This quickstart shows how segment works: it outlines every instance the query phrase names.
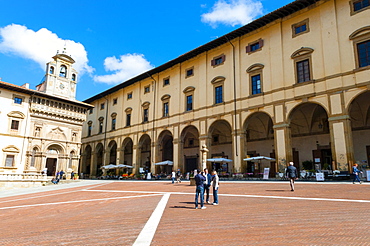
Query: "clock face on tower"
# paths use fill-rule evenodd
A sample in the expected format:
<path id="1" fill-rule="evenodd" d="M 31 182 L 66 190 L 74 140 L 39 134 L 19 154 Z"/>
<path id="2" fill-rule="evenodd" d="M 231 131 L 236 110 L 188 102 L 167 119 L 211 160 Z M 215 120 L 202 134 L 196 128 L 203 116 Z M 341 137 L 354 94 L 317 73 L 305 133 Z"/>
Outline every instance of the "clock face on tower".
<path id="1" fill-rule="evenodd" d="M 59 87 L 62 91 L 65 87 L 66 86 L 62 83 L 60 83 Z"/>

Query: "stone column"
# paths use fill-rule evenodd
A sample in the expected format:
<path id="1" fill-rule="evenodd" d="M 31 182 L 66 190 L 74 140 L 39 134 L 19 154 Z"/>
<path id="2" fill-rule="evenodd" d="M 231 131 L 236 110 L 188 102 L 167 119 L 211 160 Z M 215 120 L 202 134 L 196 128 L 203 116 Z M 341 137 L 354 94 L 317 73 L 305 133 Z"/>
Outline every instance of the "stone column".
<path id="1" fill-rule="evenodd" d="M 332 153 L 332 156 L 336 166 L 332 168 L 342 171 L 349 171 L 354 162 L 354 157 L 353 144 L 351 124 L 349 115 L 343 115 L 341 116 L 330 117 L 328 120 L 329 122 Z"/>
<path id="2" fill-rule="evenodd" d="M 124 160 L 123 156 L 124 150 L 123 148 L 117 148 L 116 151 L 117 154 L 115 155 L 117 156 L 116 159 L 116 163 L 117 165 L 122 164 L 124 164 Z"/>
<path id="3" fill-rule="evenodd" d="M 242 168 L 243 164 L 246 165 L 243 163 L 243 159 L 245 156 L 246 155 L 243 150 L 244 150 L 244 136 L 243 132 L 239 130 L 235 133 L 234 131 L 232 135 L 233 156 L 233 170 L 230 170 L 234 173 L 238 173 L 242 172 Z"/>
<path id="4" fill-rule="evenodd" d="M 158 153 L 156 152 L 159 148 L 158 144 L 156 142 L 152 142 L 151 144 L 150 161 L 151 162 L 150 167 L 151 165 L 150 172 L 153 174 L 155 174 L 155 164 L 157 161 L 157 159 Z"/>
<path id="5" fill-rule="evenodd" d="M 279 125 L 274 125 L 274 143 L 276 154 L 277 171 L 280 172 L 284 172 L 288 162 L 293 161 L 293 156 L 291 143 L 291 139 L 290 128 L 288 124 L 277 124 Z"/>
<path id="6" fill-rule="evenodd" d="M 209 150 L 207 148 L 206 144 L 203 144 L 200 150 L 201 154 L 201 170 L 205 170 L 203 169 L 207 168 L 207 159 Z"/>
<path id="7" fill-rule="evenodd" d="M 90 178 L 92 178 L 96 177 L 97 165 L 97 159 L 96 155 L 95 150 L 91 152 L 91 156 L 90 171 Z"/>
<path id="8" fill-rule="evenodd" d="M 203 152 L 202 150 L 203 146 L 206 146 L 207 151 L 206 155 L 207 153 L 206 160 L 208 157 L 208 136 L 204 135 L 204 136 L 199 137 L 199 157 L 200 155 L 198 166 L 197 164 L 197 169 L 203 170 L 206 166 L 207 168 L 207 161 L 205 161 L 205 167 L 203 167 Z"/>
<path id="9" fill-rule="evenodd" d="M 139 173 L 139 169 L 141 158 L 140 153 L 140 149 L 137 144 L 134 144 L 133 147 L 133 151 L 132 155 L 133 161 L 133 167 L 134 167 L 132 171 L 132 172 L 137 174 Z"/>
<path id="10" fill-rule="evenodd" d="M 179 140 L 177 139 L 173 139 L 173 170 L 177 171 L 178 168 L 179 170 L 179 159 L 180 155 L 179 154 L 179 145 L 180 147 Z"/>

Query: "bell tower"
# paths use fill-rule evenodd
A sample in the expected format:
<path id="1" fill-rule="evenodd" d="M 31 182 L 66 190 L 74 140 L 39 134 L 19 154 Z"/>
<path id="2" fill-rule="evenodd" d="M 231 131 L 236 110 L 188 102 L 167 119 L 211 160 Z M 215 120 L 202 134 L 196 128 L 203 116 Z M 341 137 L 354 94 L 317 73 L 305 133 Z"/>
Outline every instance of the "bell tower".
<path id="1" fill-rule="evenodd" d="M 65 98 L 71 100 L 75 100 L 76 92 L 77 77 L 78 73 L 72 66 L 75 62 L 70 56 L 66 54 L 65 49 L 62 53 L 58 53 L 53 57 L 53 61 L 46 63 L 46 71 L 45 78 L 44 82 L 37 86 L 36 87 L 37 90 L 48 94 Z"/>

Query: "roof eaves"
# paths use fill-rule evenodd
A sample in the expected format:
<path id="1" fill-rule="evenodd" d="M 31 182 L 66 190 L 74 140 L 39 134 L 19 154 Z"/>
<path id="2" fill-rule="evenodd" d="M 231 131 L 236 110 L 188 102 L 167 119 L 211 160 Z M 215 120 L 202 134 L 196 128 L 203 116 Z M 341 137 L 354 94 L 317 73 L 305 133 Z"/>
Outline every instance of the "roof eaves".
<path id="1" fill-rule="evenodd" d="M 292 14 L 318 2 L 323 0 L 296 0 L 274 11 L 255 20 L 250 23 L 243 26 L 219 38 L 209 42 L 190 51 L 162 65 L 144 73 L 137 76 L 111 88 L 83 101 L 89 103 L 101 98 L 102 98 L 111 93 L 141 80 L 150 77 L 150 76 L 165 70 L 179 63 L 181 63 L 194 57 L 202 53 L 224 44 L 228 42 L 227 39 L 231 40 L 242 36 L 260 28 L 274 21 L 288 16 Z"/>

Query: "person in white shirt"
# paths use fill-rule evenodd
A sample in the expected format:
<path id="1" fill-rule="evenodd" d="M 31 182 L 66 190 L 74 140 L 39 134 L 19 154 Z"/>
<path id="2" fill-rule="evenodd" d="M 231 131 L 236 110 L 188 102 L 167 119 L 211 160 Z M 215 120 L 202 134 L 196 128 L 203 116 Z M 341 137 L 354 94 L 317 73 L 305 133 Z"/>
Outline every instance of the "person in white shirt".
<path id="1" fill-rule="evenodd" d="M 172 183 L 174 183 L 176 178 L 176 174 L 174 170 L 173 170 L 171 175 Z"/>
<path id="2" fill-rule="evenodd" d="M 219 178 L 216 171 L 214 170 L 212 173 L 213 176 L 212 177 L 211 185 L 213 189 L 213 194 L 214 200 L 213 205 L 217 205 L 219 204 L 218 197 L 219 182 Z"/>

